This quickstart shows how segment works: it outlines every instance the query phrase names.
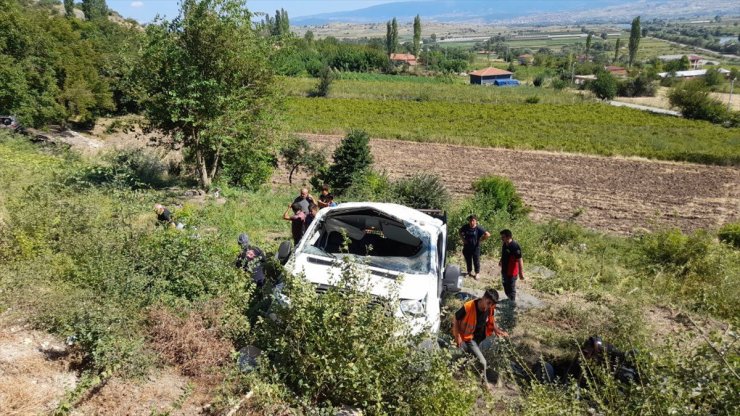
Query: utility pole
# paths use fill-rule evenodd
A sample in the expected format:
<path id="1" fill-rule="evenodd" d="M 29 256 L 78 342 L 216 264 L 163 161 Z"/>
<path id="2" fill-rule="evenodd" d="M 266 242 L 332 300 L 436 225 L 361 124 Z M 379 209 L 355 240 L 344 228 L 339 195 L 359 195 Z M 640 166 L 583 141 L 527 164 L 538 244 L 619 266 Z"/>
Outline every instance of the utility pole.
<path id="1" fill-rule="evenodd" d="M 727 106 L 728 111 L 731 111 L 731 107 L 733 95 L 734 83 L 736 79 L 736 77 L 735 77 L 731 79 L 731 86 L 728 101 L 728 108 Z"/>

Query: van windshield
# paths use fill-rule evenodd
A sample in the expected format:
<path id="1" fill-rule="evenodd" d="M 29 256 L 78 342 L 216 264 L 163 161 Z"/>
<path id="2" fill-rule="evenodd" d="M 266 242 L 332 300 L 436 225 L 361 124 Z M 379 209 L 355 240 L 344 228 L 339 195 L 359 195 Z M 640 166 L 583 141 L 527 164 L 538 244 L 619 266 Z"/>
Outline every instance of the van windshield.
<path id="1" fill-rule="evenodd" d="M 359 262 L 388 270 L 406 274 L 427 274 L 431 272 L 432 254 L 429 234 L 414 224 L 400 221 L 379 211 L 371 209 L 333 211 L 325 216 L 310 235 L 304 236 L 307 240 L 302 253 L 332 257 L 353 256 Z"/>

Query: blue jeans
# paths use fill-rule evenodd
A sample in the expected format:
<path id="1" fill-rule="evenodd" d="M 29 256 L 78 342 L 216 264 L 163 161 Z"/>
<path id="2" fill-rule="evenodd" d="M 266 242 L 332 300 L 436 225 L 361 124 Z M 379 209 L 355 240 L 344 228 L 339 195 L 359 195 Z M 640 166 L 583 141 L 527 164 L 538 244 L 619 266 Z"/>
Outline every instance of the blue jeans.
<path id="1" fill-rule="evenodd" d="M 482 368 L 481 376 L 482 380 L 488 382 L 487 375 L 487 362 L 482 352 L 488 349 L 493 345 L 493 341 L 494 337 L 492 336 L 480 342 L 480 344 L 473 340 L 464 342 L 460 347 L 462 351 L 466 353 L 473 354 L 477 359 L 479 363 Z"/>

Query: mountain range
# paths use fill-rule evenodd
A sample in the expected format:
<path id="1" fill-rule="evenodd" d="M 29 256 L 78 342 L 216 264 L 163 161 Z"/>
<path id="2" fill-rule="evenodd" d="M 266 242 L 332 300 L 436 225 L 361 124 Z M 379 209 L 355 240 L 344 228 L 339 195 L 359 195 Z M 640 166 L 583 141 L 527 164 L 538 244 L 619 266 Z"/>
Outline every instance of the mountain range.
<path id="1" fill-rule="evenodd" d="M 460 23 L 525 23 L 530 24 L 543 23 L 572 23 L 589 21 L 618 22 L 626 21 L 637 15 L 641 15 L 645 18 L 672 18 L 723 15 L 740 15 L 740 1 L 734 0 L 443 0 L 439 1 L 403 1 L 383 4 L 351 11 L 329 13 L 293 18 L 290 23 L 297 25 L 319 25 L 336 22 L 349 23 L 369 23 L 384 22 L 395 16 L 401 23 L 411 21 L 415 15 L 420 14 L 426 20 L 439 22 Z"/>

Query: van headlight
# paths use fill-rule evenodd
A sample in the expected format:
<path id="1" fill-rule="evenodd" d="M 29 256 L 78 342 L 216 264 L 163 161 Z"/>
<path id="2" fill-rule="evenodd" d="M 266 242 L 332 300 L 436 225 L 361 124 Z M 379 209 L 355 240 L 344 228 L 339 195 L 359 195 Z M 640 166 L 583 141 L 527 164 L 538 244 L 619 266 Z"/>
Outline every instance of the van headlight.
<path id="1" fill-rule="evenodd" d="M 404 315 L 408 315 L 410 316 L 417 317 L 425 315 L 425 309 L 424 304 L 422 300 L 400 300 L 400 308 Z"/>

